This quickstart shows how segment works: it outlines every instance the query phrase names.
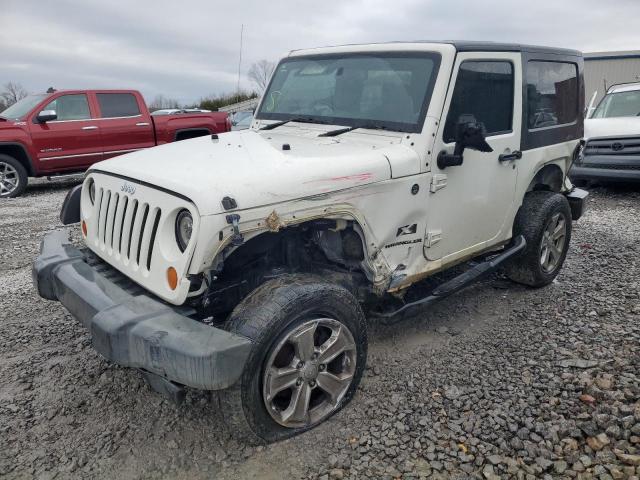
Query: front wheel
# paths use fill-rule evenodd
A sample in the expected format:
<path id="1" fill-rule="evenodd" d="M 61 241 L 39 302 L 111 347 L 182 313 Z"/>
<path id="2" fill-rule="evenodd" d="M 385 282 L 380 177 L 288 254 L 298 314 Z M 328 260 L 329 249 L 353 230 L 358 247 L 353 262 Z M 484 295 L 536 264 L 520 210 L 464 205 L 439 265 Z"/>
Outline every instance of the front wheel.
<path id="1" fill-rule="evenodd" d="M 558 274 L 563 264 L 567 254 L 571 236 L 571 211 L 567 199 L 562 194 L 545 191 L 537 191 L 526 194 L 522 206 L 517 215 L 514 227 L 513 236 L 523 235 L 527 242 L 527 246 L 523 254 L 506 266 L 507 276 L 513 281 L 535 287 L 540 287 L 550 284 Z"/>
<path id="2" fill-rule="evenodd" d="M 16 197 L 22 194 L 26 188 L 28 179 L 27 171 L 21 163 L 14 158 L 0 153 L 0 198 L 11 198 Z"/>
<path id="3" fill-rule="evenodd" d="M 290 437 L 316 426 L 338 411 L 352 399 L 365 369 L 367 349 L 366 320 L 357 301 L 346 289 L 312 277 L 293 275 L 268 281 L 253 292 L 233 311 L 228 323 L 228 330 L 252 339 L 253 347 L 240 381 L 229 389 L 218 392 L 222 415 L 229 427 L 230 432 L 240 439 L 251 443 L 270 442 Z"/>

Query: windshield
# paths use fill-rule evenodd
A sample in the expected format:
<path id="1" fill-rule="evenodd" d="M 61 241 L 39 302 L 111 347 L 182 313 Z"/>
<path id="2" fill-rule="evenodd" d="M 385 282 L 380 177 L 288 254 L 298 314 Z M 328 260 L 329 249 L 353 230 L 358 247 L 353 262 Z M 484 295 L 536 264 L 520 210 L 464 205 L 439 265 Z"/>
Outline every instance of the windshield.
<path id="1" fill-rule="evenodd" d="M 26 115 L 38 104 L 48 96 L 48 94 L 41 94 L 39 95 L 30 95 L 20 100 L 0 113 L 0 117 L 11 120 L 20 120 Z"/>
<path id="2" fill-rule="evenodd" d="M 267 90 L 256 118 L 260 119 L 285 120 L 304 117 L 306 121 L 367 128 L 379 128 L 407 132 L 420 132 L 425 117 L 440 61 L 439 54 L 423 52 L 383 53 L 326 55 L 285 58 L 278 66 Z"/>
<path id="3" fill-rule="evenodd" d="M 640 116 L 640 90 L 622 92 L 607 94 L 599 105 L 591 118 L 631 117 L 634 116 Z"/>

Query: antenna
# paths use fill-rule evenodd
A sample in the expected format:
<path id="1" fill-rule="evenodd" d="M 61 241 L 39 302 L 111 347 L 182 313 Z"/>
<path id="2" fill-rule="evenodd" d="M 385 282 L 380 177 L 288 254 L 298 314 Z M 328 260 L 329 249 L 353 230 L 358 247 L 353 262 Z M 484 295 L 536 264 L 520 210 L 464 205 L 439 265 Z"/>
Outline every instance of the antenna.
<path id="1" fill-rule="evenodd" d="M 239 102 L 240 96 L 240 87 L 241 65 L 242 57 L 243 35 L 243 30 L 244 26 L 245 25 L 241 24 L 240 41 L 239 61 L 238 66 L 237 92 L 237 99 Z"/>

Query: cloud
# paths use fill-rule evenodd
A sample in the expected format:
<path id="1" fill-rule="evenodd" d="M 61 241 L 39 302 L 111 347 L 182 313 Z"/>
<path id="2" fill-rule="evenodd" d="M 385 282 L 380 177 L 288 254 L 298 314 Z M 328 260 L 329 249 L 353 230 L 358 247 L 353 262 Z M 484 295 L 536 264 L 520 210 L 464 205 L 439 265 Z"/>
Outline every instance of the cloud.
<path id="1" fill-rule="evenodd" d="M 431 39 L 470 39 L 528 43 L 567 47 L 588 51 L 638 49 L 640 42 L 634 23 L 640 16 L 640 3 L 636 0 L 540 0 L 536 1 L 488 0 L 477 2 L 458 0 L 347 0 L 236 1 L 188 0 L 181 2 L 163 0 L 149 1 L 99 0 L 42 2 L 34 0 L 0 0 L 2 23 L 0 34 L 0 83 L 18 81 L 31 91 L 41 91 L 50 86 L 58 88 L 133 88 L 141 90 L 148 100 L 161 93 L 187 104 L 209 93 L 233 92 L 237 83 L 240 27 L 244 23 L 243 55 L 241 85 L 246 88 L 252 88 L 246 73 L 253 62 L 262 59 L 276 60 L 289 50 L 316 46 L 398 40 Z"/>

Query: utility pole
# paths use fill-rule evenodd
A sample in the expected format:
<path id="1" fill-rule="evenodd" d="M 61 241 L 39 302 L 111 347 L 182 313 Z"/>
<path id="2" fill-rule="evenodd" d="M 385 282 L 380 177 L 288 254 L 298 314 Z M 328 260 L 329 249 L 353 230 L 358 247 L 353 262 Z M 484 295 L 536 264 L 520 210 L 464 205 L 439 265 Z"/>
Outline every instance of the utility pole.
<path id="1" fill-rule="evenodd" d="M 242 24 L 241 23 L 240 42 L 239 60 L 238 67 L 237 92 L 237 101 L 239 101 L 240 97 L 240 88 L 241 66 L 242 57 L 243 35 L 243 29 L 244 25 Z"/>

